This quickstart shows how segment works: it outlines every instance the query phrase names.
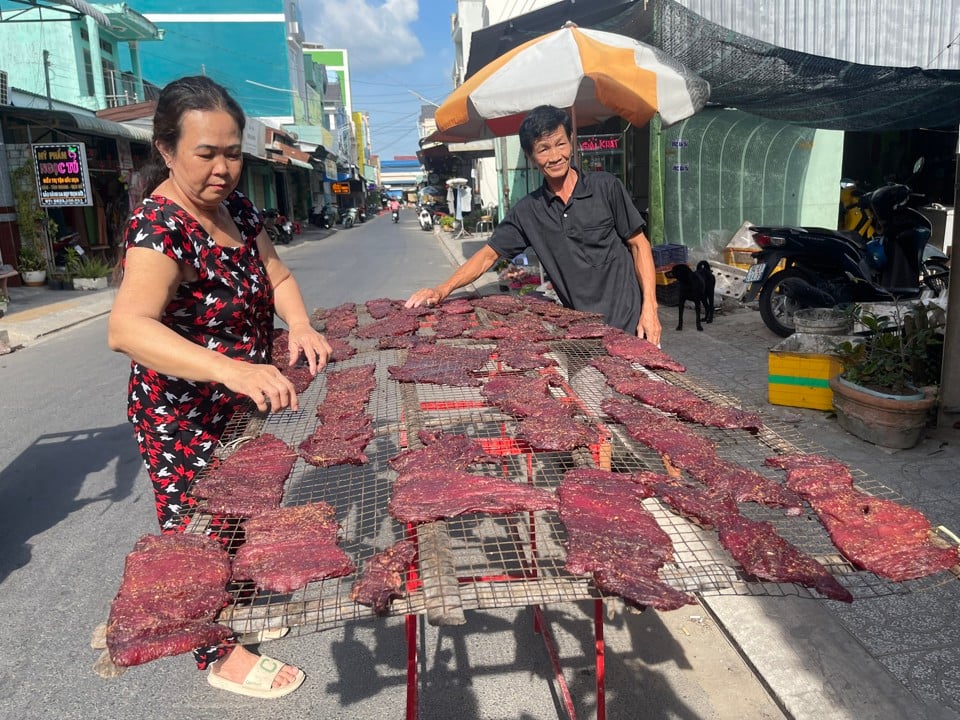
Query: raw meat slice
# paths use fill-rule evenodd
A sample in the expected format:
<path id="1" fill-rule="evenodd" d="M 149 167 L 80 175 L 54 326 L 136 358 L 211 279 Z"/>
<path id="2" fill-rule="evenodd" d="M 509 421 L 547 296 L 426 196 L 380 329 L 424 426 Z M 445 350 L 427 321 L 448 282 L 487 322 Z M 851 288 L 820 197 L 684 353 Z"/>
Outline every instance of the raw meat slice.
<path id="1" fill-rule="evenodd" d="M 355 602 L 369 606 L 378 614 L 386 612 L 392 599 L 403 595 L 404 572 L 416 556 L 416 547 L 412 542 L 403 540 L 376 554 L 366 561 L 361 576 L 351 587 L 350 598 Z"/>
<path id="2" fill-rule="evenodd" d="M 331 354 L 329 358 L 329 362 L 338 362 L 348 359 L 356 354 L 357 350 L 345 340 L 341 338 L 331 337 L 327 337 L 326 339 L 331 348 Z"/>
<path id="3" fill-rule="evenodd" d="M 350 574 L 355 570 L 353 563 L 336 544 L 336 531 L 334 510 L 325 503 L 314 503 L 309 505 L 284 507 L 245 522 L 244 527 L 246 540 L 236 553 L 233 563 L 233 580 L 252 580 L 259 589 L 285 593 L 301 588 L 310 582 Z"/>
<path id="4" fill-rule="evenodd" d="M 488 454 L 477 440 L 463 435 L 437 433 L 421 430 L 417 435 L 425 447 L 403 451 L 388 460 L 389 465 L 400 474 L 419 471 L 453 469 L 463 471 L 475 464 L 498 464 L 502 461 Z"/>
<path id="5" fill-rule="evenodd" d="M 618 357 L 637 363 L 651 369 L 664 369 L 679 372 L 685 372 L 685 367 L 655 345 L 646 340 L 617 329 L 611 329 L 603 338 L 603 344 L 609 354 Z"/>
<path id="6" fill-rule="evenodd" d="M 405 473 L 396 485 L 388 506 L 389 513 L 400 522 L 417 523 L 475 513 L 508 514 L 524 511 L 553 510 L 557 509 L 557 500 L 554 494 L 546 490 L 500 478 L 470 474 L 458 471 L 434 470 L 430 471 Z"/>
<path id="7" fill-rule="evenodd" d="M 208 537 L 167 534 L 141 537 L 127 557 L 119 590 L 111 606 L 106 633 L 107 647 L 112 661 L 119 666 L 138 665 L 160 657 L 188 652 L 196 647 L 217 644 L 233 634 L 229 627 L 215 623 L 216 615 L 231 599 L 225 588 L 230 575 L 230 562 L 226 549 Z"/>
<path id="8" fill-rule="evenodd" d="M 207 500 L 207 511 L 239 518 L 278 506 L 282 497 L 284 485 L 296 461 L 297 453 L 284 442 L 271 434 L 266 433 L 244 443 L 231 455 L 211 467 L 191 488 L 190 493 L 198 498 Z"/>
<path id="9" fill-rule="evenodd" d="M 315 375 L 311 373 L 308 365 L 301 361 L 301 363 L 289 368 L 289 366 L 281 368 L 281 374 L 292 382 L 294 389 L 297 394 L 303 393 L 310 385 L 314 381 Z"/>
<path id="10" fill-rule="evenodd" d="M 404 305 L 403 301 L 384 298 L 378 298 L 366 301 L 365 306 L 372 318 L 377 319 L 382 319 L 401 309 Z"/>
<path id="11" fill-rule="evenodd" d="M 476 325 L 476 321 L 472 315 L 462 314 L 444 314 L 439 317 L 433 326 L 434 337 L 447 339 L 458 338 L 462 336 L 470 328 Z"/>
<path id="12" fill-rule="evenodd" d="M 575 310 L 556 303 L 540 299 L 533 296 L 525 296 L 523 300 L 525 308 L 529 311 L 539 315 L 549 322 L 560 327 L 568 327 L 576 323 L 595 322 L 602 321 L 602 315 L 592 312 Z M 605 329 L 609 330 L 611 326 L 604 325 Z"/>
<path id="13" fill-rule="evenodd" d="M 521 312 L 524 308 L 523 304 L 517 297 L 510 295 L 488 295 L 475 300 L 473 304 L 475 308 L 481 308 L 502 315 L 509 315 Z"/>
<path id="14" fill-rule="evenodd" d="M 764 424 L 758 414 L 720 405 L 701 399 L 695 394 L 665 381 L 651 378 L 633 369 L 627 361 L 619 358 L 595 358 L 590 364 L 605 376 L 608 384 L 618 392 L 630 396 L 662 411 L 675 414 L 684 420 L 721 428 L 740 428 L 755 432 Z"/>
<path id="15" fill-rule="evenodd" d="M 720 542 L 748 573 L 762 579 L 777 582 L 791 582 L 815 589 L 826 597 L 845 602 L 853 602 L 853 596 L 815 559 L 799 550 L 778 535 L 771 523 L 754 521 L 741 516 L 727 519 L 718 527 Z"/>
<path id="16" fill-rule="evenodd" d="M 474 308 L 474 301 L 466 298 L 457 298 L 453 299 L 446 299 L 435 309 L 442 314 L 447 315 L 469 314 L 473 312 Z"/>
<path id="17" fill-rule="evenodd" d="M 510 339 L 518 341 L 536 342 L 557 339 L 562 336 L 546 326 L 538 316 L 524 312 L 511 316 L 508 321 L 496 321 L 488 326 L 475 329 L 470 333 L 470 337 L 480 339 Z"/>
<path id="18" fill-rule="evenodd" d="M 933 542 L 930 523 L 920 511 L 887 499 L 873 497 L 854 488 L 852 475 L 846 465 L 817 455 L 795 456 L 767 458 L 766 464 L 787 469 L 787 485 L 807 500 L 820 519 L 838 550 L 856 566 L 895 581 L 911 580 L 948 570 L 960 562 L 957 549 L 953 547 L 940 547 Z"/>
<path id="19" fill-rule="evenodd" d="M 660 579 L 657 573 L 662 566 L 673 559 L 673 548 L 669 537 L 642 504 L 643 499 L 650 496 L 650 489 L 632 481 L 630 475 L 591 469 L 578 469 L 566 472 L 558 492 L 560 501 L 559 513 L 567 533 L 566 571 L 579 575 L 592 574 L 598 587 L 607 592 L 619 595 L 629 604 L 642 607 L 648 605 L 665 610 L 695 603 L 694 598 L 669 586 Z"/>
<path id="20" fill-rule="evenodd" d="M 535 343 L 524 340 L 518 340 L 503 338 L 497 344 L 497 357 L 513 369 L 522 371 L 548 367 L 557 366 L 557 362 L 551 358 L 545 358 L 544 355 L 552 349 L 545 343 Z"/>
<path id="21" fill-rule="evenodd" d="M 569 451 L 579 447 L 586 447 L 598 441 L 598 434 L 595 428 L 572 417 L 564 407 L 551 412 L 543 412 L 523 418 L 519 421 L 518 432 L 519 436 L 526 440 L 533 449 L 545 451 Z"/>
<path id="22" fill-rule="evenodd" d="M 387 336 L 400 336 L 414 333 L 419 329 L 420 323 L 418 315 L 412 313 L 396 312 L 372 323 L 363 326 L 355 332 L 357 337 L 368 339 L 377 339 Z"/>
<path id="23" fill-rule="evenodd" d="M 789 515 L 799 515 L 802 509 L 801 499 L 794 491 L 752 470 L 717 457 L 714 445 L 682 423 L 645 409 L 635 403 L 609 398 L 601 402 L 601 409 L 611 417 L 624 425 L 629 435 L 664 456 L 669 462 L 720 494 L 727 494 L 739 502 L 750 501 L 769 506 L 784 507 Z"/>
<path id="24" fill-rule="evenodd" d="M 421 345 L 410 349 L 403 365 L 387 367 L 390 377 L 401 382 L 412 382 L 442 384 L 456 386 L 477 386 L 482 383 L 474 374 L 482 369 L 489 360 L 489 353 L 485 350 L 470 349 L 439 345 Z"/>
<path id="25" fill-rule="evenodd" d="M 377 348 L 382 350 L 391 349 L 407 349 L 416 347 L 420 345 L 425 345 L 432 344 L 437 339 L 433 336 L 421 336 L 412 334 L 410 335 L 392 336 L 380 338 L 377 344 Z"/>
<path id="26" fill-rule="evenodd" d="M 357 326 L 356 305 L 352 303 L 346 303 L 331 309 L 318 309 L 313 312 L 311 319 L 314 326 L 328 337 L 346 337 Z"/>

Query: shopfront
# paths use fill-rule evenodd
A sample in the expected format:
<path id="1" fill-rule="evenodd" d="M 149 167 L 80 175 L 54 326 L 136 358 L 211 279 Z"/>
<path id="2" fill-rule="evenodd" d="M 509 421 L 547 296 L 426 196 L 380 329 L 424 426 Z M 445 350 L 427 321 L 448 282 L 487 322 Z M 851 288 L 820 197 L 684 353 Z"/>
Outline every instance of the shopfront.
<path id="1" fill-rule="evenodd" d="M 12 172 L 37 158 L 36 148 L 68 146 L 82 148 L 88 185 L 81 200 L 70 203 L 43 202 L 44 208 L 56 235 L 50 237 L 50 253 L 63 238 L 75 237 L 83 248 L 96 252 L 112 263 L 119 259 L 125 224 L 133 205 L 142 198 L 144 191 L 141 172 L 148 160 L 151 136 L 148 129 L 111 122 L 89 115 L 82 115 L 64 111 L 44 111 L 11 107 L 0 110 L 6 166 Z M 4 247 L 4 259 L 9 253 L 15 256 L 14 248 Z M 11 230 L 17 224 L 11 221 Z"/>

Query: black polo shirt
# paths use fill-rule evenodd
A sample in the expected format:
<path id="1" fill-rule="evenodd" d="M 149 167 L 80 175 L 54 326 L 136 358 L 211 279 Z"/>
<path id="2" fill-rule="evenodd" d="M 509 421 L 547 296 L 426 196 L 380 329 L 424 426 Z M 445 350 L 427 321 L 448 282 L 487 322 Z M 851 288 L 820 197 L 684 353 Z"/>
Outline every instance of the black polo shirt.
<path id="1" fill-rule="evenodd" d="M 619 179 L 607 172 L 593 172 L 582 174 L 578 172 L 578 180 L 567 204 L 544 184 L 521 200 L 509 211 L 487 243 L 502 257 L 510 259 L 531 246 L 536 252 L 561 302 L 568 307 L 602 314 L 606 323 L 634 334 L 637 330 L 642 302 L 642 295 L 633 260 L 626 241 L 644 227 L 643 220 Z"/>

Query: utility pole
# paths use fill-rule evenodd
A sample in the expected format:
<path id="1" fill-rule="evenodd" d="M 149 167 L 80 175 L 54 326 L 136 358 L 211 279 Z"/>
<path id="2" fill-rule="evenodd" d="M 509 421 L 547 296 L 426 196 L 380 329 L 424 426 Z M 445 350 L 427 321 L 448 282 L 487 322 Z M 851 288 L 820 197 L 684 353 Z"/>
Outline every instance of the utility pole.
<path id="1" fill-rule="evenodd" d="M 52 102 L 50 82 L 50 68 L 49 53 L 45 48 L 42 53 L 44 70 L 45 84 L 47 103 L 48 110 L 52 110 Z"/>

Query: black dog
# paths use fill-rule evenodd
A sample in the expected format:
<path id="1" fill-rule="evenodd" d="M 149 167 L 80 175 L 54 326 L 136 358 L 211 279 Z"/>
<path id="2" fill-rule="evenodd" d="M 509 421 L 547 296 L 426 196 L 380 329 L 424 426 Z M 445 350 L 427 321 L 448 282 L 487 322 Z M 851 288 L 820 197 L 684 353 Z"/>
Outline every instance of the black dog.
<path id="1" fill-rule="evenodd" d="M 715 278 L 709 265 L 706 261 L 700 261 L 695 272 L 686 264 L 681 263 L 675 265 L 665 273 L 667 277 L 675 279 L 679 286 L 679 319 L 677 330 L 681 331 L 683 327 L 683 316 L 685 304 L 688 300 L 694 303 L 696 325 L 697 331 L 702 331 L 701 316 L 701 302 L 704 307 L 704 320 L 708 323 L 713 322 Z"/>

